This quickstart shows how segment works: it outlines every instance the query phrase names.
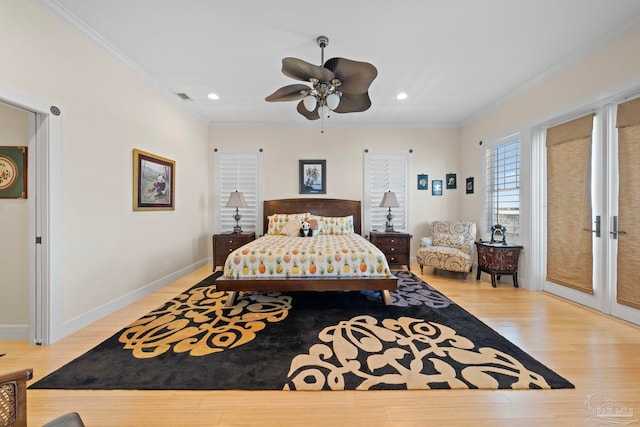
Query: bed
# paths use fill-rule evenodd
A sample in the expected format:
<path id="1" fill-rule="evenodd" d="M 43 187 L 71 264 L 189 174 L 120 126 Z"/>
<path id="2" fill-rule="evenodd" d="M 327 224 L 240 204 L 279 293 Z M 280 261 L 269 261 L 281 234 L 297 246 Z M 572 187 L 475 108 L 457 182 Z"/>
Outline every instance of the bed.
<path id="1" fill-rule="evenodd" d="M 321 198 L 296 198 L 264 201 L 264 236 L 232 252 L 225 264 L 225 274 L 215 280 L 216 289 L 231 292 L 226 304 L 229 306 L 234 305 L 238 292 L 301 291 L 352 291 L 369 290 L 380 291 L 385 304 L 391 304 L 389 291 L 397 289 L 398 279 L 391 273 L 384 255 L 374 247 L 370 249 L 363 246 L 370 244 L 361 237 L 361 201 Z M 233 258 L 254 251 L 254 257 L 266 256 L 265 252 L 260 254 L 260 249 L 248 249 L 251 243 L 260 245 L 268 237 L 278 237 L 268 234 L 269 218 L 283 213 L 310 213 L 316 216 L 335 218 L 352 216 L 354 237 L 365 242 L 358 242 L 358 250 L 352 249 L 345 251 L 345 255 L 362 253 L 367 255 L 357 255 L 361 258 L 372 258 L 372 263 L 377 263 L 376 267 L 368 266 L 369 272 L 357 273 L 351 271 L 351 275 L 345 275 L 341 267 L 327 271 L 322 275 L 299 277 L 292 275 L 285 277 L 256 277 L 256 274 L 227 274 L 228 266 L 235 261 L 242 266 L 242 261 Z M 318 239 L 323 236 L 307 237 L 290 237 L 301 244 L 309 244 L 314 239 Z M 353 268 L 357 268 L 358 264 L 354 263 Z M 384 265 L 380 271 L 380 263 Z M 378 255 L 372 252 L 378 251 Z"/>

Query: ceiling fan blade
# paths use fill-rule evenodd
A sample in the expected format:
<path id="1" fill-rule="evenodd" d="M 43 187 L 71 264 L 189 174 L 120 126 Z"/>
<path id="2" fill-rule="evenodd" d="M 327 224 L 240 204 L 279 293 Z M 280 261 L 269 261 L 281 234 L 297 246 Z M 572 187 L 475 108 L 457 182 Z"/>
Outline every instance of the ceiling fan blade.
<path id="1" fill-rule="evenodd" d="M 341 80 L 342 84 L 339 89 L 342 93 L 351 95 L 356 94 L 362 94 L 367 92 L 372 82 L 377 76 L 377 71 L 376 67 L 369 63 L 350 60 L 343 58 L 331 58 L 325 62 L 324 67 L 334 72 L 336 77 Z"/>
<path id="2" fill-rule="evenodd" d="M 314 111 L 310 112 L 305 108 L 303 101 L 300 101 L 297 105 L 297 111 L 302 115 L 308 119 L 311 120 L 316 120 L 320 118 L 317 106 Z"/>
<path id="3" fill-rule="evenodd" d="M 331 81 L 335 76 L 332 71 L 320 66 L 314 65 L 302 60 L 295 58 L 287 57 L 282 60 L 282 72 L 289 77 L 294 79 L 308 82 L 312 77 L 322 82 Z"/>
<path id="4" fill-rule="evenodd" d="M 358 94 L 350 95 L 352 94 L 342 94 L 338 107 L 333 111 L 337 113 L 342 113 L 359 112 L 367 110 L 371 105 L 371 101 L 369 97 L 368 93 Z"/>
<path id="5" fill-rule="evenodd" d="M 301 84 L 295 84 L 291 85 L 285 86 L 277 90 L 272 94 L 265 98 L 265 100 L 270 102 L 291 101 L 299 100 L 307 96 L 311 89 L 311 88 L 305 85 Z"/>

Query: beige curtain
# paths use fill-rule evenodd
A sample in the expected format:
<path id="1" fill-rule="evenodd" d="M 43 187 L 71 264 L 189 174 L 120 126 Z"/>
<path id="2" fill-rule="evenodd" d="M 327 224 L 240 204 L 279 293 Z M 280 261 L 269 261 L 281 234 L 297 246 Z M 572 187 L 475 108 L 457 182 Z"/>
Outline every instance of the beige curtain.
<path id="1" fill-rule="evenodd" d="M 585 231 L 593 228 L 591 217 L 591 142 L 593 123 L 593 113 L 575 120 L 548 129 L 546 138 L 547 156 L 547 274 L 545 280 L 593 295 L 592 267 L 593 263 L 592 246 L 592 232 Z"/>
<path id="2" fill-rule="evenodd" d="M 618 236 L 617 287 L 617 302 L 640 310 L 640 98 L 619 105 L 617 114 L 619 178 L 619 230 L 625 231 Z"/>

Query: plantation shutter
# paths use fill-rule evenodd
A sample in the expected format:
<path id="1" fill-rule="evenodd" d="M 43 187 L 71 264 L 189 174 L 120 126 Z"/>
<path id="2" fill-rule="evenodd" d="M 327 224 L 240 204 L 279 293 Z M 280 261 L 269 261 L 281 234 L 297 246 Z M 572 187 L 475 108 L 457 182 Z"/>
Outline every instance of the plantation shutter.
<path id="1" fill-rule="evenodd" d="M 409 153 L 405 151 L 399 151 L 365 150 L 364 157 L 365 162 L 364 171 L 365 175 L 364 179 L 363 216 L 363 234 L 367 234 L 372 230 L 384 231 L 387 219 L 388 209 L 380 206 L 384 193 L 388 191 L 395 192 L 400 207 L 392 207 L 391 211 L 394 217 L 392 221 L 395 231 L 405 232 L 409 231 L 408 216 L 408 175 Z"/>
<path id="2" fill-rule="evenodd" d="M 262 155 L 262 151 L 216 150 L 214 157 L 214 230 L 218 233 L 230 232 L 236 224 L 234 217 L 236 209 L 226 207 L 231 192 L 237 191 L 242 192 L 247 206 L 238 208 L 241 218 L 239 222 L 243 232 L 255 232 L 258 236 L 263 233 L 262 206 Z"/>
<path id="3" fill-rule="evenodd" d="M 510 138 L 505 142 L 497 145 L 487 150 L 485 155 L 486 191 L 486 211 L 485 215 L 486 221 L 485 228 L 488 233 L 492 226 L 498 224 L 505 226 L 507 235 L 514 237 L 518 237 L 520 233 L 520 138 Z"/>
<path id="4" fill-rule="evenodd" d="M 617 302 L 640 310 L 640 259 L 638 255 L 640 251 L 640 111 L 640 98 L 618 105 L 617 113 L 619 182 L 619 214 L 618 229 L 625 232 L 618 235 L 617 275 Z"/>
<path id="5" fill-rule="evenodd" d="M 593 294 L 593 266 L 592 243 L 591 168 L 593 113 L 581 118 L 547 129 L 546 141 L 547 153 L 547 273 L 546 280 L 584 293 Z"/>

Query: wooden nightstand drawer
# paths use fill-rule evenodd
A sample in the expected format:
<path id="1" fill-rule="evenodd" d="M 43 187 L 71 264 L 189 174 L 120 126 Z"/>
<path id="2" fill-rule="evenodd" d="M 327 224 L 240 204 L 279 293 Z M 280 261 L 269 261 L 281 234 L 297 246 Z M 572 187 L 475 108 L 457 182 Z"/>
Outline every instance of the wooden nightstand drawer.
<path id="1" fill-rule="evenodd" d="M 218 265 L 224 267 L 224 264 L 228 255 L 236 249 L 255 239 L 255 232 L 249 233 L 241 233 L 237 234 L 231 233 L 213 235 L 212 241 L 213 243 L 213 270 L 215 271 Z"/>
<path id="2" fill-rule="evenodd" d="M 386 233 L 374 231 L 370 233 L 370 241 L 380 249 L 385 255 L 389 264 L 392 265 L 405 265 L 410 270 L 410 241 L 412 236 L 410 234 L 402 233 Z"/>

